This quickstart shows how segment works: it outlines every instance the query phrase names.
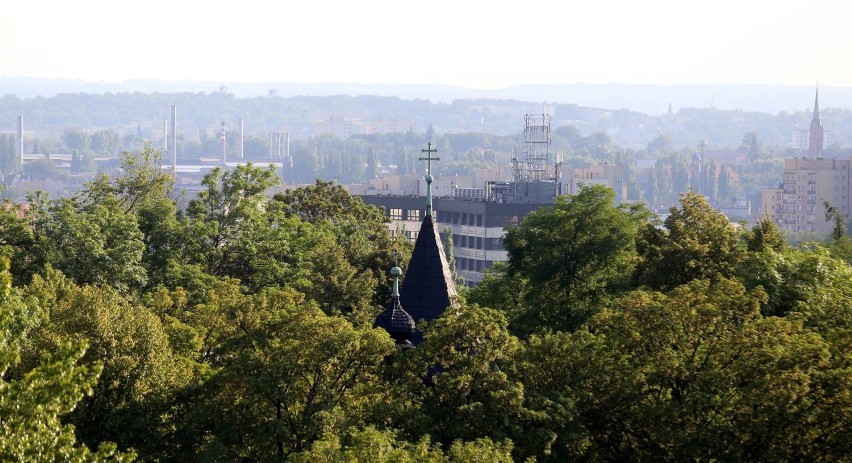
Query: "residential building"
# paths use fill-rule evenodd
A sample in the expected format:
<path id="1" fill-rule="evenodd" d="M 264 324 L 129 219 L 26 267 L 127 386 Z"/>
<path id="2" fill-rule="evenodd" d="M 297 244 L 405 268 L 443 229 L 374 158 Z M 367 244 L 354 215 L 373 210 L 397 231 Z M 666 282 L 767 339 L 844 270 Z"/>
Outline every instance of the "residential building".
<path id="1" fill-rule="evenodd" d="M 848 220 L 850 212 L 850 189 L 852 185 L 850 181 L 850 160 L 833 159 L 785 158 L 783 180 L 778 188 L 763 189 L 761 197 L 762 210 L 783 230 L 793 232 L 803 231 L 814 232 L 822 235 L 830 233 L 834 222 L 825 219 L 824 201 L 828 201 L 838 209 Z"/>

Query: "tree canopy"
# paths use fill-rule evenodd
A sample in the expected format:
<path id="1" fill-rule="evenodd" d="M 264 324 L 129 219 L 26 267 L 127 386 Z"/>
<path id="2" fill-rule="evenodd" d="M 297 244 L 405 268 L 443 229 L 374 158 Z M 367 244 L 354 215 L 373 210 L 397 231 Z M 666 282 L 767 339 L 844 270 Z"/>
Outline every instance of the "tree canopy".
<path id="1" fill-rule="evenodd" d="M 229 170 L 214 170 L 204 179 L 203 190 L 184 207 L 155 149 L 126 154 L 120 176 L 97 178 L 75 197 L 59 199 L 34 194 L 27 205 L 7 203 L 0 210 L 0 459 L 14 461 L 364 461 L 411 462 L 538 461 L 848 461 L 852 448 L 852 271 L 842 240 L 791 247 L 770 220 L 749 228 L 732 224 L 697 193 L 686 193 L 661 224 L 639 205 L 616 204 L 614 191 L 591 184 L 532 214 L 506 233 L 507 262 L 495 266 L 480 285 L 463 291 L 440 318 L 421 326 L 423 342 L 411 349 L 399 348 L 372 320 L 390 300 L 389 270 L 397 261 L 405 269 L 411 243 L 393 240 L 382 212 L 347 194 L 339 185 L 323 182 L 269 196 L 278 181 L 273 170 L 249 164 Z M 569 129 L 558 135 L 583 144 Z"/>

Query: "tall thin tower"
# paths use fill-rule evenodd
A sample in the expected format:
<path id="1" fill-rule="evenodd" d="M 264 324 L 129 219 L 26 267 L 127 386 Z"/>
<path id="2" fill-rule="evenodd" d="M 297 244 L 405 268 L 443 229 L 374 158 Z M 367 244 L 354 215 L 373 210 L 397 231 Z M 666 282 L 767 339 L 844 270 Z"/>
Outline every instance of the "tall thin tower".
<path id="1" fill-rule="evenodd" d="M 820 114 L 818 98 L 818 87 L 816 88 L 815 101 L 812 119 L 809 130 L 808 149 L 808 157 L 813 158 L 822 158 L 824 147 L 824 129 Z"/>
<path id="2" fill-rule="evenodd" d="M 16 147 L 18 152 L 16 158 L 16 171 L 20 171 L 23 167 L 24 147 L 24 142 L 23 138 L 24 134 L 24 128 L 23 115 L 18 115 L 17 138 L 17 142 Z"/>
<path id="3" fill-rule="evenodd" d="M 240 126 L 239 143 L 239 156 L 242 161 L 244 158 L 244 119 L 240 117 L 239 122 Z"/>
<path id="4" fill-rule="evenodd" d="M 524 137 L 524 160 L 519 160 L 516 155 L 513 161 L 515 182 L 556 182 L 556 168 L 551 172 L 549 151 L 550 143 L 550 114 L 526 114 L 525 118 Z"/>
<path id="5" fill-rule="evenodd" d="M 171 139 L 172 161 L 172 170 L 174 175 L 176 173 L 177 155 L 176 132 L 176 116 L 177 114 L 176 105 L 171 105 Z"/>
<path id="6" fill-rule="evenodd" d="M 221 129 L 220 136 L 222 144 L 222 161 L 223 163 L 227 162 L 227 146 L 226 127 L 226 123 L 224 119 L 221 123 Z"/>

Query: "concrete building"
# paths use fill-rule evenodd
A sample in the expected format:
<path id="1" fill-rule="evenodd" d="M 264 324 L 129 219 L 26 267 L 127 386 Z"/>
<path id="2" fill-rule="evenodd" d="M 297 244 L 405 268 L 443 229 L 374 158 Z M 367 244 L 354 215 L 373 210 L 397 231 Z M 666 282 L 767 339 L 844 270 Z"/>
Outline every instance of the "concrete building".
<path id="1" fill-rule="evenodd" d="M 586 168 L 575 169 L 568 167 L 563 167 L 561 177 L 563 185 L 562 191 L 573 195 L 578 193 L 581 185 L 587 185 L 598 184 L 606 186 L 612 189 L 616 192 L 616 202 L 626 201 L 628 197 L 624 166 L 614 165 L 599 165 Z"/>
<path id="2" fill-rule="evenodd" d="M 377 119 L 364 121 L 364 131 L 366 135 L 375 134 L 403 133 L 415 129 L 415 125 L 412 120 L 405 118 L 398 118 L 390 119 L 381 118 Z"/>

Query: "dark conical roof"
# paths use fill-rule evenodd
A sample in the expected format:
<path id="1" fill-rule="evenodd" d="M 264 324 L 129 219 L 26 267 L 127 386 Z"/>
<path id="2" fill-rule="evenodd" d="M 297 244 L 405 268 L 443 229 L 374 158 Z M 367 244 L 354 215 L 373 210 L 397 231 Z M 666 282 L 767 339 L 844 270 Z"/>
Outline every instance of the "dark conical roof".
<path id="1" fill-rule="evenodd" d="M 400 303 L 399 296 L 394 296 L 391 302 L 385 310 L 378 315 L 374 323 L 374 327 L 379 327 L 385 329 L 398 344 L 407 343 L 409 338 L 415 332 L 415 323 L 413 319 L 402 307 Z"/>
<path id="2" fill-rule="evenodd" d="M 401 288 L 401 293 L 408 312 L 415 321 L 425 320 L 430 321 L 438 318 L 451 303 L 451 298 L 457 294 L 455 284 L 445 256 L 442 243 L 431 214 L 427 214 L 423 220 Z"/>

